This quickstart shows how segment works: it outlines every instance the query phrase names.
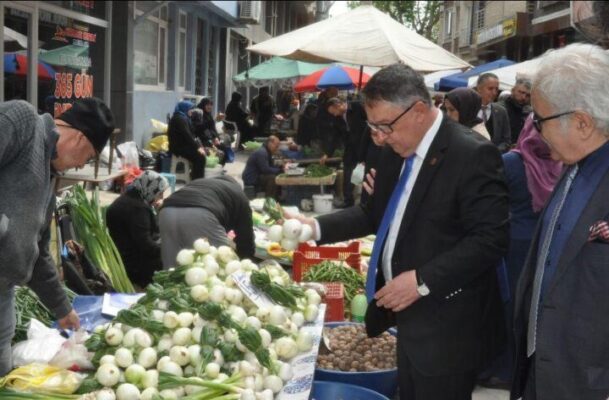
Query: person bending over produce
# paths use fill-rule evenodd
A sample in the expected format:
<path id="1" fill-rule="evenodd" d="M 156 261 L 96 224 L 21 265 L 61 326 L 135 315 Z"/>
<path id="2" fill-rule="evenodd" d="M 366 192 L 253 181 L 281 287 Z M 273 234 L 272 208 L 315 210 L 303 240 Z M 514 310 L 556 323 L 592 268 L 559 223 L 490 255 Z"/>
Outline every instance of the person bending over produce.
<path id="1" fill-rule="evenodd" d="M 114 119 L 111 111 L 100 99 L 86 98 L 75 102 L 72 107 L 54 120 L 50 114 L 38 115 L 36 109 L 26 101 L 11 101 L 0 104 L 0 184 L 3 192 L 0 201 L 0 377 L 5 375 L 12 369 L 11 350 L 11 339 L 14 335 L 15 323 L 14 295 L 15 285 L 27 285 L 35 291 L 43 302 L 58 319 L 61 328 L 79 328 L 80 321 L 64 292 L 49 250 L 50 232 L 50 223 L 55 206 L 54 182 L 59 172 L 75 167 L 81 167 L 102 150 L 114 128 Z"/>
<path id="2" fill-rule="evenodd" d="M 176 266 L 176 256 L 180 249 L 187 248 L 198 238 L 207 238 L 212 246 L 229 245 L 227 234 L 232 229 L 235 233 L 236 251 L 240 258 L 249 258 L 253 257 L 255 250 L 252 215 L 248 200 L 240 186 L 235 179 L 229 176 L 219 176 L 214 178 L 194 180 L 187 184 L 180 190 L 174 193 L 165 200 L 159 215 L 159 222 L 161 234 L 161 248 L 163 267 L 167 269 Z"/>
<path id="3" fill-rule="evenodd" d="M 160 234 L 154 209 L 161 204 L 164 192 L 168 186 L 167 180 L 159 174 L 153 171 L 145 171 L 142 175 L 138 176 L 125 192 L 111 204 L 107 211 L 106 218 L 109 231 L 120 253 L 130 280 L 143 288 L 151 282 L 154 271 L 162 269 L 160 241 Z"/>
<path id="4" fill-rule="evenodd" d="M 257 192 L 264 190 L 266 197 L 271 197 L 278 198 L 279 193 L 275 180 L 276 176 L 282 172 L 282 168 L 274 166 L 273 159 L 273 155 L 279 154 L 280 139 L 273 135 L 270 135 L 263 146 L 252 154 L 248 158 L 242 177 L 245 186 L 255 186 Z"/>

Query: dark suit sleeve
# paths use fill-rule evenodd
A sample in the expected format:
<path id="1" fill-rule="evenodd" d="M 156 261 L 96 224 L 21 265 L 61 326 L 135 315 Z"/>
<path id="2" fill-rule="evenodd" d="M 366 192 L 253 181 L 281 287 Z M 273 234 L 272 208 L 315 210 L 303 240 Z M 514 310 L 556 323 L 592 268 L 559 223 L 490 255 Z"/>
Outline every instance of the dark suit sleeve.
<path id="1" fill-rule="evenodd" d="M 509 118 L 506 109 L 501 106 L 497 105 L 492 105 L 495 109 L 494 118 L 496 118 L 497 123 L 494 134 L 493 141 L 497 146 L 501 153 L 505 153 L 510 149 L 511 141 L 511 130 Z"/>
<path id="2" fill-rule="evenodd" d="M 442 298 L 469 283 L 489 268 L 494 268 L 507 251 L 509 239 L 508 211 L 508 192 L 503 174 L 502 160 L 497 149 L 489 144 L 484 144 L 476 149 L 471 161 L 460 177 L 458 199 L 460 220 L 466 233 L 450 251 L 440 254 L 418 269 L 419 275 L 431 290 L 432 295 Z"/>
<path id="3" fill-rule="evenodd" d="M 363 237 L 375 233 L 375 228 L 371 214 L 373 201 L 369 201 L 365 206 L 360 205 L 351 207 L 341 211 L 317 217 L 321 232 L 321 239 L 318 244 L 341 242 L 341 241 Z"/>

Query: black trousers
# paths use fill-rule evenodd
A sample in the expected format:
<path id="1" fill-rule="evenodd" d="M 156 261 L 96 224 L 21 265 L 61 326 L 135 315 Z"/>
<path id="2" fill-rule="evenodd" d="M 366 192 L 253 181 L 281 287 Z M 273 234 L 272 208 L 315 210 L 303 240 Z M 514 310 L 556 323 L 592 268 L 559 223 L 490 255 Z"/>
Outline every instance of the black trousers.
<path id="1" fill-rule="evenodd" d="M 191 168 L 190 175 L 191 180 L 199 179 L 204 177 L 205 171 L 206 160 L 206 156 L 202 155 L 195 149 L 178 155 L 189 160 L 191 164 Z"/>
<path id="2" fill-rule="evenodd" d="M 470 371 L 462 374 L 442 376 L 426 376 L 421 373 L 412 365 L 398 339 L 398 373 L 400 400 L 471 400 L 476 378 L 476 371 Z"/>

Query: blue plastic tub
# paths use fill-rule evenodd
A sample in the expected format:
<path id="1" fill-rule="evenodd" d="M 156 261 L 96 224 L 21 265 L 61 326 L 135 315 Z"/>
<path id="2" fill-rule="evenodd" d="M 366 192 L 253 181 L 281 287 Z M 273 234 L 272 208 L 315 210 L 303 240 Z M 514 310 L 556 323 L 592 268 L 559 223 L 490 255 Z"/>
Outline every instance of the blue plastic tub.
<path id="1" fill-rule="evenodd" d="M 359 386 L 348 384 L 332 382 L 328 382 L 314 381 L 311 393 L 310 400 L 389 400 L 389 398 L 379 393 L 369 389 Z"/>
<path id="2" fill-rule="evenodd" d="M 348 372 L 316 368 L 314 378 L 316 381 L 337 382 L 360 386 L 382 394 L 390 398 L 394 397 L 397 390 L 398 382 L 398 375 L 397 368 L 393 369 L 370 372 Z M 344 325 L 362 325 L 357 323 L 347 322 L 328 322 L 324 326 L 332 328 Z M 390 333 L 395 336 L 397 332 L 391 328 Z M 348 400 L 355 400 L 350 398 Z"/>

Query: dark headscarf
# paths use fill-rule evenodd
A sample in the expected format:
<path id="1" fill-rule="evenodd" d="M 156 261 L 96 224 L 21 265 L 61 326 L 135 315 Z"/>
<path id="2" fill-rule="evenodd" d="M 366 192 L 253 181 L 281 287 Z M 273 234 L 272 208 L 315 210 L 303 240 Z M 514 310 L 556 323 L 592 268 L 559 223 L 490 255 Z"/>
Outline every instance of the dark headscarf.
<path id="1" fill-rule="evenodd" d="M 242 97 L 242 95 L 238 92 L 233 92 L 231 96 L 231 102 L 235 102 L 237 103 L 241 101 Z"/>
<path id="2" fill-rule="evenodd" d="M 473 90 L 468 88 L 461 87 L 451 90 L 446 96 L 446 97 L 459 113 L 459 123 L 470 128 L 475 126 L 482 122 L 477 116 L 478 112 L 481 107 L 481 98 L 479 94 Z"/>
<path id="3" fill-rule="evenodd" d="M 206 97 L 202 99 L 196 107 L 202 109 L 206 114 L 205 110 L 205 106 L 209 104 L 213 104 L 213 102 L 210 98 Z"/>
<path id="4" fill-rule="evenodd" d="M 153 203 L 157 195 L 165 191 L 169 185 L 167 179 L 158 173 L 151 171 L 145 171 L 133 181 L 128 189 L 136 191 L 145 202 L 149 205 Z"/>
<path id="5" fill-rule="evenodd" d="M 174 110 L 174 115 L 177 114 L 182 115 L 186 117 L 188 117 L 188 111 L 190 111 L 194 106 L 193 102 L 187 101 L 181 101 L 179 102 L 178 102 Z"/>

